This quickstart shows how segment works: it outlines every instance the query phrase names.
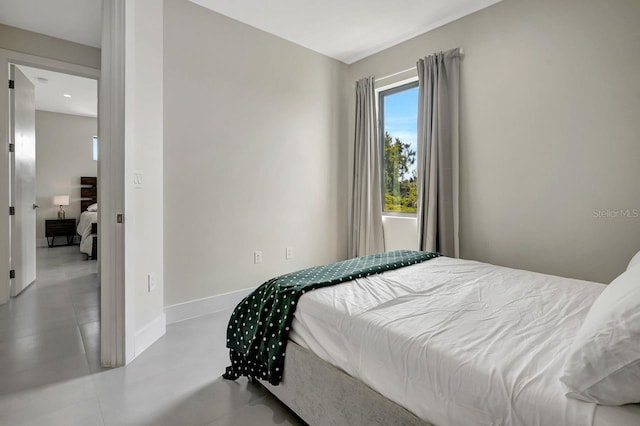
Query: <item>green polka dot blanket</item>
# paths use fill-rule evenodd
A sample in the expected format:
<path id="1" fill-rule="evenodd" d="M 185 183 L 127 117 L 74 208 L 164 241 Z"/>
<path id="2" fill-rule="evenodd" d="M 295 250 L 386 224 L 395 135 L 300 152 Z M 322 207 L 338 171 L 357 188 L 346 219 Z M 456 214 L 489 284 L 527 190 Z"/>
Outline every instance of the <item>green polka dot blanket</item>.
<path id="1" fill-rule="evenodd" d="M 234 380 L 242 376 L 265 380 L 276 386 L 281 381 L 285 359 L 287 341 L 298 300 L 306 292 L 319 288 L 328 286 L 426 261 L 438 256 L 438 253 L 401 250 L 360 257 L 328 265 L 315 267 L 287 274 L 267 281 L 240 302 L 232 314 L 227 329 L 227 346 L 230 350 L 231 364 L 223 375 L 225 379 Z"/>

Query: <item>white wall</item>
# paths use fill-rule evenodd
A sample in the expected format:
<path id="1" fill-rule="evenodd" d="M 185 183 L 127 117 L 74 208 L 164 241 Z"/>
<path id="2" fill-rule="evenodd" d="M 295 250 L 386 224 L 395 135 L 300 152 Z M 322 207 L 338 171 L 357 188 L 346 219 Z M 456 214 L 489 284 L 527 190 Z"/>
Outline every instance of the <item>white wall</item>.
<path id="1" fill-rule="evenodd" d="M 133 316 L 133 332 L 133 345 L 129 342 L 126 348 L 128 362 L 138 355 L 165 332 L 165 322 L 163 310 L 163 287 L 164 277 L 163 246 L 163 83 L 163 4 L 154 0 L 126 0 L 125 60 L 125 218 L 125 314 L 130 322 Z M 157 282 L 155 290 L 148 292 L 148 274 L 154 274 Z M 137 171 L 143 174 L 143 183 L 141 188 L 134 187 L 134 175 Z"/>
<path id="2" fill-rule="evenodd" d="M 343 259 L 347 256 L 346 125 L 347 106 L 343 94 L 346 65 L 198 6 L 186 0 L 166 0 L 164 18 L 165 135 L 164 158 L 165 306 L 256 286 L 276 275 L 301 268 Z M 253 250 L 262 250 L 264 261 L 259 265 L 253 265 Z M 286 246 L 294 246 L 294 259 L 285 260 Z"/>
<path id="3" fill-rule="evenodd" d="M 383 216 L 382 218 L 384 237 L 385 251 L 404 250 L 419 250 L 417 227 L 417 220 L 411 217 L 389 216 Z"/>
<path id="4" fill-rule="evenodd" d="M 78 221 L 81 213 L 80 192 L 80 176 L 97 176 L 97 161 L 93 161 L 93 137 L 97 135 L 97 119 L 93 118 L 43 111 L 36 111 L 36 183 L 37 189 L 36 202 L 41 207 L 37 210 L 36 221 L 36 237 L 39 245 L 46 246 L 45 231 L 45 219 L 56 219 L 59 206 L 52 205 L 53 195 L 70 195 L 70 205 L 65 207 L 66 218 L 74 218 Z"/>
<path id="5" fill-rule="evenodd" d="M 596 218 L 593 209 L 640 209 L 640 166 L 640 77 L 640 55 L 636 54 L 640 40 L 640 3 L 636 0 L 542 0 L 538 1 L 506 0 L 486 9 L 357 62 L 349 67 L 348 88 L 356 79 L 369 75 L 381 77 L 413 66 L 418 58 L 440 50 L 463 46 L 465 55 L 461 65 L 461 117 L 460 236 L 462 257 L 565 276 L 608 282 L 623 270 L 630 257 L 640 248 L 640 218 Z M 353 122 L 350 115 L 348 135 L 353 134 Z M 348 105 L 354 105 L 350 88 Z"/>
<path id="6" fill-rule="evenodd" d="M 53 59 L 72 64 L 80 65 L 98 69 L 100 68 L 100 59 L 101 53 L 99 48 L 92 47 L 26 30 L 1 24 L 0 25 L 0 48 L 33 55 L 39 57 Z"/>

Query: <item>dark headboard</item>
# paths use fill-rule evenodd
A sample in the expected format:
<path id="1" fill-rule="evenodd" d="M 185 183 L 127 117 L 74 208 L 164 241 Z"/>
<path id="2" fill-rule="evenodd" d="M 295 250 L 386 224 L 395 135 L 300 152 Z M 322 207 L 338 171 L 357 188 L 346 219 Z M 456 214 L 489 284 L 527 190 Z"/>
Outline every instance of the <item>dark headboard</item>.
<path id="1" fill-rule="evenodd" d="M 86 211 L 87 207 L 92 204 L 97 202 L 97 177 L 80 177 L 81 191 L 81 212 Z"/>

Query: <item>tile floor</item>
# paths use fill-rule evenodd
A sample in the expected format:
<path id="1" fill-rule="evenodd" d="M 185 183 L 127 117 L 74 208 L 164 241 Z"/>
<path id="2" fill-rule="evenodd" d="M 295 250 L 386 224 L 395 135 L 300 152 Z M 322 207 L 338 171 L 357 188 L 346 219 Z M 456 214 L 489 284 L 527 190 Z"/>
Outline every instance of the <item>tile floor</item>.
<path id="1" fill-rule="evenodd" d="M 301 421 L 269 393 L 243 379 L 233 382 L 220 379 L 227 361 L 227 353 L 224 347 L 226 323 L 230 310 L 167 326 L 167 334 L 126 367 L 115 369 L 101 369 L 99 361 L 99 290 L 95 261 L 87 261 L 75 245 L 71 247 L 37 248 L 37 281 L 16 298 L 0 307 L 0 425 L 232 425 L 302 425 Z"/>

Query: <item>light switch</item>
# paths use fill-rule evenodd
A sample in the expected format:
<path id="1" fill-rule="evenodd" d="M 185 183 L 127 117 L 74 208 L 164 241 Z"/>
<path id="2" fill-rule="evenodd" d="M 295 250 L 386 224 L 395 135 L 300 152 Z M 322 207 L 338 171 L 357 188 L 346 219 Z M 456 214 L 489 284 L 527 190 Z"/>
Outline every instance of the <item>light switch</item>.
<path id="1" fill-rule="evenodd" d="M 143 188 L 143 172 L 141 171 L 133 171 L 134 188 Z"/>
<path id="2" fill-rule="evenodd" d="M 148 275 L 148 292 L 151 292 L 156 289 L 157 285 L 157 280 L 156 275 L 155 273 L 151 273 L 149 274 Z"/>

